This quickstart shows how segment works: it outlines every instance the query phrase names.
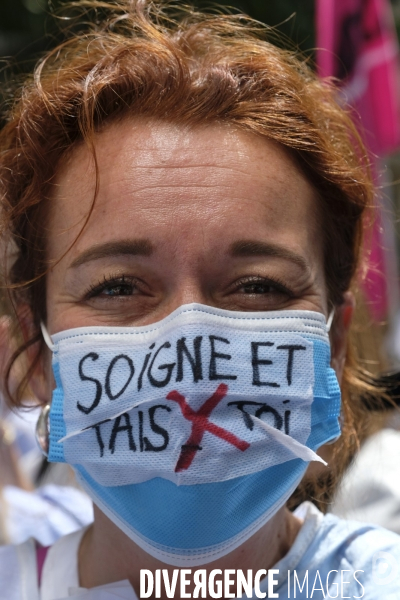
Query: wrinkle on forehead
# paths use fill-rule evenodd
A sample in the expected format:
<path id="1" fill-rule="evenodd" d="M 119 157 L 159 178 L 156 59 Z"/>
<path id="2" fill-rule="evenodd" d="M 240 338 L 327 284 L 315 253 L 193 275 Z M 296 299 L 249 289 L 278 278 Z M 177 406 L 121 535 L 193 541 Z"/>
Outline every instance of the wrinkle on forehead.
<path id="1" fill-rule="evenodd" d="M 194 128 L 163 122 L 126 119 L 111 125 L 96 136 L 95 143 L 99 177 L 99 192 L 89 223 L 96 219 L 103 219 L 113 203 L 121 212 L 121 218 L 130 217 L 133 205 L 147 203 L 147 210 L 163 213 L 173 210 L 177 218 L 184 218 L 189 211 L 209 213 L 211 218 L 217 214 L 215 191 L 231 197 L 231 202 L 237 210 L 236 218 L 240 219 L 242 210 L 247 211 L 264 200 L 259 190 L 262 185 L 280 201 L 274 206 L 270 201 L 268 208 L 268 219 L 289 218 L 299 210 L 298 197 L 309 197 L 313 205 L 311 210 L 307 208 L 310 233 L 321 245 L 316 192 L 286 149 L 267 139 L 229 125 L 215 123 Z M 59 171 L 54 188 L 54 201 L 50 210 L 53 226 L 51 230 L 57 229 L 61 236 L 71 230 L 79 232 L 90 210 L 95 191 L 95 171 L 93 159 L 88 148 L 82 144 L 74 149 Z M 286 213 L 282 214 L 282 203 L 289 204 Z M 268 153 L 268 166 L 265 157 L 266 147 L 274 149 Z M 193 195 L 197 198 L 198 206 L 194 206 Z"/>
<path id="2" fill-rule="evenodd" d="M 262 168 L 263 150 L 266 143 L 274 146 L 276 154 L 287 156 L 292 163 L 292 169 L 297 170 L 300 177 L 304 177 L 300 169 L 285 148 L 265 137 L 238 128 L 229 124 L 214 123 L 190 127 L 178 124 L 158 121 L 134 119 L 128 119 L 112 124 L 101 132 L 96 134 L 94 142 L 97 160 L 109 168 L 116 156 L 115 152 L 110 153 L 110 148 L 116 149 L 118 158 L 129 149 L 130 155 L 130 167 L 159 169 L 172 168 L 179 169 L 217 166 L 221 169 L 233 168 L 246 175 L 246 171 L 239 168 L 240 163 L 248 156 L 249 145 L 251 146 L 252 158 L 257 160 L 257 150 L 259 150 L 259 168 Z M 80 143 L 69 152 L 59 169 L 55 185 L 65 176 L 67 171 L 76 170 L 84 172 L 86 176 L 95 174 L 95 167 L 91 151 L 84 143 Z M 188 152 L 193 146 L 193 140 L 204 155 L 202 160 L 195 154 Z M 285 180 L 285 174 L 278 171 L 274 175 Z M 218 141 L 218 147 L 214 146 L 216 137 Z M 220 163 L 222 157 L 225 164 Z"/>

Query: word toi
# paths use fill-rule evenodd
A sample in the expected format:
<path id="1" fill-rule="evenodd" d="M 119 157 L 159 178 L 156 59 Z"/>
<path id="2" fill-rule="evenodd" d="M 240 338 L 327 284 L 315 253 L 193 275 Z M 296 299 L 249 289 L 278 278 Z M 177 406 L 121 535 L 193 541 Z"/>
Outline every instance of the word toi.
<path id="1" fill-rule="evenodd" d="M 207 569 L 199 569 L 192 571 L 192 569 L 174 569 L 171 576 L 167 569 L 152 571 L 145 569 L 140 569 L 140 598 L 161 598 L 162 585 L 167 598 L 174 598 L 176 593 L 180 599 L 191 598 L 222 598 L 226 599 L 248 597 L 267 598 L 279 598 L 279 594 L 274 591 L 279 582 L 273 576 L 279 574 L 279 570 L 275 569 L 270 570 L 260 569 L 253 576 L 253 572 L 250 568 L 245 575 L 242 570 L 227 569 L 223 571 L 219 569 L 214 569 L 207 573 Z M 260 590 L 260 582 L 268 573 L 268 595 Z"/>

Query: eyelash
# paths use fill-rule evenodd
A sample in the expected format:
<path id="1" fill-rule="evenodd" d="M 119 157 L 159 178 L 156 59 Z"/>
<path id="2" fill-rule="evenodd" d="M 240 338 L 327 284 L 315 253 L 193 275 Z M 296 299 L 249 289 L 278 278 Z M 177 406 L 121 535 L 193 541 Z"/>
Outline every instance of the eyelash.
<path id="1" fill-rule="evenodd" d="M 235 287 L 238 289 L 241 287 L 249 286 L 250 285 L 271 287 L 274 288 L 274 291 L 279 293 L 284 294 L 290 297 L 294 297 L 294 293 L 286 287 L 284 283 L 277 278 L 268 278 L 261 276 L 255 276 L 241 279 L 235 283 Z"/>
<path id="2" fill-rule="evenodd" d="M 91 299 L 98 296 L 108 288 L 123 286 L 130 286 L 132 292 L 138 280 L 134 277 L 122 275 L 123 276 L 115 276 L 104 276 L 103 281 L 98 282 L 97 284 L 91 285 L 84 295 L 85 299 Z M 233 292 L 238 291 L 243 287 L 252 285 L 257 286 L 273 287 L 275 292 L 284 294 L 291 298 L 294 297 L 294 293 L 286 287 L 284 283 L 278 279 L 267 278 L 262 276 L 253 276 L 240 279 L 233 284 Z M 126 294 L 119 294 L 114 297 L 124 296 Z M 259 294 L 250 292 L 249 295 L 257 295 Z"/>
<path id="3" fill-rule="evenodd" d="M 134 288 L 135 284 L 138 280 L 133 277 L 123 275 L 121 276 L 104 276 L 103 281 L 96 283 L 98 284 L 91 285 L 84 295 L 85 299 L 90 299 L 100 295 L 104 291 L 108 288 L 116 287 L 125 285 Z"/>

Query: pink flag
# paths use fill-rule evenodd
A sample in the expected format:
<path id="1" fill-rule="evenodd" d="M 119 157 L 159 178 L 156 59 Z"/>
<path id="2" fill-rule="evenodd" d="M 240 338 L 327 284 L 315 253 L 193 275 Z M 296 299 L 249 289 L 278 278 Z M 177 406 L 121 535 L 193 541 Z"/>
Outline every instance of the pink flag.
<path id="1" fill-rule="evenodd" d="M 354 107 L 360 118 L 359 122 L 360 130 L 369 149 L 374 155 L 381 156 L 394 150 L 400 146 L 400 120 L 398 44 L 389 0 L 316 0 L 317 62 L 318 71 L 321 77 L 335 77 L 341 80 L 341 92 L 347 104 Z M 365 290 L 372 314 L 378 321 L 387 314 L 389 301 L 385 252 L 383 248 L 381 215 L 376 215 L 375 228 L 369 241 L 370 265 L 365 282 Z"/>

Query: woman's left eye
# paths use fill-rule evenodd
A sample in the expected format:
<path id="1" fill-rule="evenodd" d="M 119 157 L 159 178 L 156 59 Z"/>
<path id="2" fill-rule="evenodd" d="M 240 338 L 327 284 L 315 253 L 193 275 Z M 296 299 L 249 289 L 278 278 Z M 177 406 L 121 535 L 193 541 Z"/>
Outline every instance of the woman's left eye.
<path id="1" fill-rule="evenodd" d="M 284 285 L 277 281 L 268 280 L 263 278 L 249 279 L 237 282 L 236 291 L 248 295 L 271 295 L 269 294 L 292 296 L 292 292 Z"/>
<path id="2" fill-rule="evenodd" d="M 242 286 L 243 292 L 246 294 L 264 294 L 273 293 L 277 291 L 276 286 L 275 288 L 270 284 L 262 283 L 251 283 L 253 284 L 249 284 Z"/>
<path id="3" fill-rule="evenodd" d="M 270 311 L 283 309 L 289 305 L 291 300 L 295 298 L 295 293 L 284 284 L 278 280 L 261 276 L 251 276 L 237 279 L 230 287 L 226 294 L 226 307 L 232 310 Z"/>

